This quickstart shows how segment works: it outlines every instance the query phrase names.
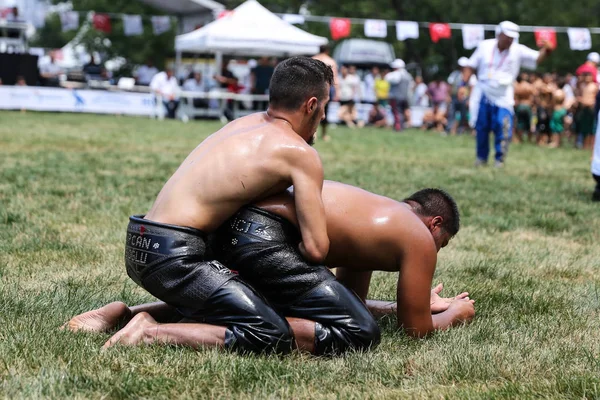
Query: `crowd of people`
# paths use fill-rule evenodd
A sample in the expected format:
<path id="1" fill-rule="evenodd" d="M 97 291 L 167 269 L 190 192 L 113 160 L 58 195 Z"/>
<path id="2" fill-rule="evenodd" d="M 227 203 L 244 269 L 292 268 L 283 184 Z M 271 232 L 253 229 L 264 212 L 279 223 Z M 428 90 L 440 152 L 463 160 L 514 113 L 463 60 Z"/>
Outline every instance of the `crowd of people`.
<path id="1" fill-rule="evenodd" d="M 418 122 L 422 130 L 431 130 L 450 135 L 465 133 L 474 135 L 480 97 L 472 94 L 478 81 L 475 69 L 470 66 L 468 57 L 461 57 L 458 61 L 458 67 L 446 80 L 437 75 L 427 84 L 421 75 L 412 76 L 406 68 L 404 61 L 397 59 L 388 67 L 374 67 L 361 75 L 353 65 L 340 65 L 337 80 L 337 93 L 331 98 L 340 102 L 338 117 L 342 123 L 352 128 L 370 125 L 377 127 L 389 127 L 399 131 L 412 126 L 411 109 L 417 108 L 423 117 Z M 586 62 L 574 72 L 561 75 L 554 73 L 521 72 L 514 85 L 514 132 L 511 142 L 520 143 L 527 140 L 540 146 L 555 148 L 569 143 L 579 148 L 592 149 L 598 111 L 597 96 L 599 91 L 597 67 L 600 62 L 600 55 L 594 52 L 589 54 Z M 366 120 L 359 120 L 356 105 L 360 103 L 373 104 Z M 387 112 L 393 116 L 388 122 Z"/>

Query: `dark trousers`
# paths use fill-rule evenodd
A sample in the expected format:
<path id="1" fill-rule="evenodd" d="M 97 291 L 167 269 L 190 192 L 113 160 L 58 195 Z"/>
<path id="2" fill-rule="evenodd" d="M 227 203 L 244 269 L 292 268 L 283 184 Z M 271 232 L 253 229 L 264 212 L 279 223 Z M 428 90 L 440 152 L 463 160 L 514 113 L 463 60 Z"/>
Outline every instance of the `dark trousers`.
<path id="1" fill-rule="evenodd" d="M 593 179 L 594 178 L 596 182 L 596 186 L 595 190 L 593 194 L 592 200 L 595 201 L 600 201 L 600 176 L 598 175 L 593 175 Z"/>
<path id="2" fill-rule="evenodd" d="M 175 119 L 176 111 L 179 105 L 180 101 L 178 100 L 171 100 L 169 101 L 163 101 L 163 103 L 167 111 L 167 118 L 174 119 Z"/>

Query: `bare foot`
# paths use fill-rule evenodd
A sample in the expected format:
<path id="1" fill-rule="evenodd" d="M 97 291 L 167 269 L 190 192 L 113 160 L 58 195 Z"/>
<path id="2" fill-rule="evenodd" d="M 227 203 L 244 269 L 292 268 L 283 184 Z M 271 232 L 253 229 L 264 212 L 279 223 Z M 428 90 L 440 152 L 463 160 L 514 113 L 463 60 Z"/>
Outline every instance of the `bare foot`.
<path id="1" fill-rule="evenodd" d="M 127 305 L 122 302 L 113 302 L 101 308 L 84 313 L 74 317 L 60 328 L 62 330 L 67 329 L 73 332 L 81 331 L 90 332 L 105 332 L 113 328 L 124 318 L 130 316 L 131 313 Z"/>
<path id="2" fill-rule="evenodd" d="M 134 345 L 145 343 L 144 338 L 145 329 L 152 326 L 158 327 L 159 325 L 147 312 L 141 312 L 134 317 L 126 326 L 114 335 L 103 345 L 103 349 L 106 349 L 115 345 L 115 344 Z"/>

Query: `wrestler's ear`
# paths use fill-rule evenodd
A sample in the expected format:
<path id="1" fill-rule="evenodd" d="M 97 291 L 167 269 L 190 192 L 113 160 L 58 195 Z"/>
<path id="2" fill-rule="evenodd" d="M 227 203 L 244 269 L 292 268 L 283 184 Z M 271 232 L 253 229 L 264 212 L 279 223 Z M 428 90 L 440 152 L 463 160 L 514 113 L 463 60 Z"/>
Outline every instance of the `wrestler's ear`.
<path id="1" fill-rule="evenodd" d="M 306 105 L 307 113 L 312 114 L 318 107 L 318 99 L 315 97 L 311 97 L 307 100 Z"/>
<path id="2" fill-rule="evenodd" d="M 435 216 L 431 221 L 430 225 L 430 229 L 433 231 L 436 227 L 440 229 L 442 228 L 442 225 L 444 221 L 442 216 Z"/>

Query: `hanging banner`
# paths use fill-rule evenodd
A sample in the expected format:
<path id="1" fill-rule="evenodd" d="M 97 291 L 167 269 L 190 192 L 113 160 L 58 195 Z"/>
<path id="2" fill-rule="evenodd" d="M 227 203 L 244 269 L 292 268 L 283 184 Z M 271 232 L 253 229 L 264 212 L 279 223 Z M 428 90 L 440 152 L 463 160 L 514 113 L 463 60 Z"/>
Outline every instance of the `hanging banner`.
<path id="1" fill-rule="evenodd" d="M 62 28 L 62 32 L 65 32 L 73 30 L 77 30 L 79 27 L 79 14 L 76 12 L 70 11 L 66 12 L 60 13 L 60 17 Z"/>
<path id="2" fill-rule="evenodd" d="M 463 47 L 468 50 L 476 48 L 480 42 L 484 40 L 485 37 L 483 25 L 464 24 L 462 27 Z"/>
<path id="3" fill-rule="evenodd" d="M 399 41 L 403 41 L 407 39 L 419 39 L 419 26 L 417 22 L 411 21 L 396 21 L 396 28 L 397 38 Z"/>
<path id="4" fill-rule="evenodd" d="M 548 42 L 553 50 L 557 47 L 557 42 L 556 31 L 552 28 L 536 28 L 534 32 L 537 47 L 542 47 L 544 44 L 544 42 Z"/>
<path id="5" fill-rule="evenodd" d="M 338 40 L 349 36 L 351 31 L 351 23 L 349 19 L 345 18 L 331 18 L 330 22 L 330 26 L 331 36 L 333 40 Z"/>
<path id="6" fill-rule="evenodd" d="M 111 31 L 111 23 L 109 15 L 100 13 L 95 13 L 92 20 L 94 28 L 98 31 L 103 32 L 109 34 Z"/>
<path id="7" fill-rule="evenodd" d="M 451 31 L 450 26 L 446 23 L 430 23 L 429 26 L 430 34 L 431 38 L 434 43 L 438 43 L 440 39 L 447 39 L 451 38 Z"/>
<path id="8" fill-rule="evenodd" d="M 364 25 L 364 30 L 365 36 L 369 37 L 380 38 L 387 38 L 387 25 L 386 21 L 382 20 L 366 19 Z"/>
<path id="9" fill-rule="evenodd" d="M 575 50 L 579 51 L 586 50 L 590 50 L 592 47 L 592 42 L 591 37 L 590 30 L 586 28 L 568 28 L 567 32 L 569 38 L 569 42 L 571 50 Z"/>
<path id="10" fill-rule="evenodd" d="M 123 28 L 125 36 L 134 36 L 143 34 L 143 30 L 142 19 L 140 15 L 123 15 Z"/>
<path id="11" fill-rule="evenodd" d="M 171 21 L 169 16 L 154 16 L 150 18 L 152 23 L 153 29 L 153 33 L 157 36 L 169 31 L 171 28 Z"/>

